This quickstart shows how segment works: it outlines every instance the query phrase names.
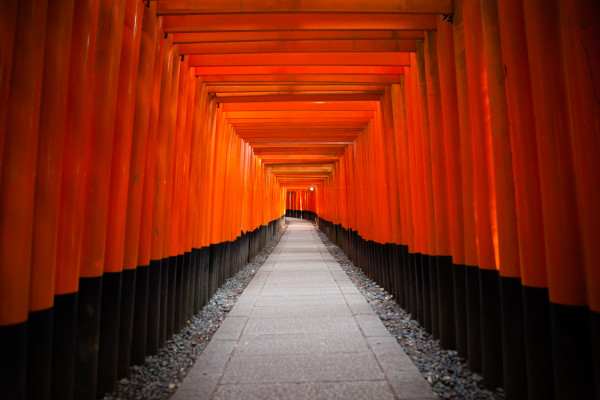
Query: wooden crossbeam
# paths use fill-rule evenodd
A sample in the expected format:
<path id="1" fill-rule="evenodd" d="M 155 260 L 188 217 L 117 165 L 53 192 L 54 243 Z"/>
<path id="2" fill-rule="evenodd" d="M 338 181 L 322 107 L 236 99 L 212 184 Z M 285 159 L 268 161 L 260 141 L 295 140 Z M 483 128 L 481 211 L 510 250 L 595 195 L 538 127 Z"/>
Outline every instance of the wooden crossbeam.
<path id="1" fill-rule="evenodd" d="M 323 52 L 316 55 L 313 53 L 299 52 L 286 54 L 278 53 L 236 54 L 221 54 L 189 55 L 189 63 L 191 67 L 198 66 L 204 67 L 215 66 L 251 66 L 274 65 L 299 66 L 305 65 L 310 66 L 318 65 L 321 66 L 335 66 L 339 65 L 354 66 L 406 66 L 410 65 L 410 54 L 406 52 L 386 52 L 363 51 L 359 52 Z"/>
<path id="2" fill-rule="evenodd" d="M 335 12 L 346 13 L 451 13 L 453 9 L 452 0 L 422 0 L 418 1 L 406 0 L 371 0 L 367 2 L 363 0 L 304 0 L 300 1 L 294 0 L 263 0 L 259 1 L 249 0 L 212 0 L 208 1 L 190 0 L 158 0 L 158 15 L 195 14 L 244 13 L 330 13 Z"/>
<path id="3" fill-rule="evenodd" d="M 378 39 L 354 39 L 352 40 L 303 40 L 261 41 L 227 42 L 183 43 L 179 45 L 180 54 L 215 54 L 238 53 L 286 53 L 309 52 L 412 52 L 416 51 L 416 40 Z"/>
<path id="4" fill-rule="evenodd" d="M 297 83 L 314 83 L 318 82 L 327 83 L 338 83 L 342 82 L 347 83 L 363 84 L 370 83 L 385 83 L 389 84 L 398 83 L 402 81 L 403 74 L 388 74 L 384 75 L 370 74 L 311 74 L 276 74 L 272 75 L 206 75 L 202 76 L 203 82 L 243 82 L 262 83 L 269 84 L 275 82 L 287 82 L 292 84 Z"/>
<path id="5" fill-rule="evenodd" d="M 395 39 L 399 40 L 416 39 L 424 39 L 424 31 L 411 31 L 405 30 L 401 31 L 389 30 L 338 30 L 334 31 L 330 30 L 302 30 L 292 31 L 287 30 L 283 31 L 254 31 L 236 32 L 238 31 L 177 33 L 171 34 L 174 44 L 189 43 L 228 42 L 263 41 L 284 40 L 332 40 L 336 39 L 343 40 L 376 39 Z"/>
<path id="6" fill-rule="evenodd" d="M 344 14 L 328 13 L 320 14 L 302 13 L 296 14 L 274 13 L 272 14 L 255 14 L 251 15 L 243 14 L 175 15 L 164 16 L 164 33 L 201 32 L 230 31 L 265 31 L 288 30 L 436 30 L 436 14 L 400 14 L 384 13 Z"/>

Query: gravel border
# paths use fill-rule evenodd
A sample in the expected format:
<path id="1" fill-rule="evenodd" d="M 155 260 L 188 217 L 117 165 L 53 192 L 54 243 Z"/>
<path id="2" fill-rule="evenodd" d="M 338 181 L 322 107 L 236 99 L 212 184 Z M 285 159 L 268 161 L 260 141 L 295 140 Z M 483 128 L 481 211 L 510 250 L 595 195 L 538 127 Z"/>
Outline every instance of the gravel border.
<path id="1" fill-rule="evenodd" d="M 187 326 L 179 333 L 170 338 L 156 356 L 146 356 L 144 365 L 132 366 L 128 377 L 117 382 L 116 392 L 105 395 L 104 400 L 131 399 L 167 399 L 174 394 L 191 368 L 204 350 L 240 295 L 276 246 L 287 228 L 287 223 L 257 255 L 257 256 L 233 277 L 228 280 L 213 296 L 207 305 L 189 321 Z"/>
<path id="2" fill-rule="evenodd" d="M 504 399 L 504 393 L 501 387 L 492 392 L 483 387 L 483 378 L 469 369 L 465 360 L 458 356 L 456 351 L 442 349 L 438 340 L 433 338 L 417 321 L 411 319 L 410 314 L 400 307 L 389 293 L 369 278 L 349 260 L 341 248 L 336 245 L 317 227 L 317 231 L 323 243 L 348 276 L 368 302 L 371 307 L 380 318 L 389 332 L 398 342 L 411 359 L 422 375 L 430 384 L 435 394 L 444 399 Z"/>

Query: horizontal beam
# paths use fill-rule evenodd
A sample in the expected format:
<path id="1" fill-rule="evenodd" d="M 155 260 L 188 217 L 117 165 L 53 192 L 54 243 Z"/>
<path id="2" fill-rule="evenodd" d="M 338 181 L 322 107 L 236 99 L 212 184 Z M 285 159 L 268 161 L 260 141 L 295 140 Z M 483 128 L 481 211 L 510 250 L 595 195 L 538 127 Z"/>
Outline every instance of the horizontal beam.
<path id="1" fill-rule="evenodd" d="M 189 43 L 220 42 L 235 42 L 258 41 L 281 40 L 325 40 L 344 39 L 348 40 L 369 39 L 395 39 L 399 40 L 414 39 L 424 39 L 424 31 L 365 30 L 356 31 L 350 30 L 345 30 L 333 31 L 329 30 L 321 31 L 304 31 L 257 31 L 235 32 L 211 32 L 173 33 L 173 40 L 174 44 Z"/>
<path id="2" fill-rule="evenodd" d="M 416 52 L 416 40 L 376 39 L 358 40 L 305 40 L 283 41 L 257 41 L 235 42 L 215 42 L 199 43 L 179 44 L 179 48 L 180 54 L 216 54 L 239 53 L 286 53 L 309 52 Z"/>
<path id="3" fill-rule="evenodd" d="M 215 95 L 215 101 L 220 102 L 220 99 L 226 99 L 230 97 L 249 97 L 272 96 L 292 96 L 309 95 L 313 96 L 326 95 L 365 95 L 380 96 L 384 94 L 384 91 L 291 91 L 281 90 L 283 91 L 255 92 L 222 92 L 220 93 L 208 92 Z"/>
<path id="4" fill-rule="evenodd" d="M 356 136 L 355 137 L 345 138 L 323 138 L 324 141 L 328 143 L 337 143 L 345 145 L 352 144 Z M 253 140 L 255 139 L 241 137 L 245 142 L 249 144 L 253 147 L 260 147 L 269 144 L 271 140 Z M 284 140 L 279 137 L 271 139 L 277 143 L 286 143 L 292 145 L 296 143 L 300 140 L 315 140 L 312 138 L 307 138 L 299 137 L 291 138 L 288 140 Z"/>
<path id="5" fill-rule="evenodd" d="M 299 159 L 291 158 L 281 158 L 263 159 L 261 160 L 264 165 L 268 165 L 277 164 L 275 165 L 287 164 L 291 165 L 295 164 L 308 165 L 315 162 L 320 163 L 335 163 L 339 161 L 339 156 L 334 158 L 322 159 L 307 159 L 297 158 Z"/>
<path id="6" fill-rule="evenodd" d="M 237 134 L 245 141 L 254 145 L 268 144 L 272 142 L 283 143 L 290 143 L 294 142 L 298 139 L 310 140 L 310 141 L 337 142 L 350 143 L 358 136 L 358 134 L 341 136 L 332 136 L 325 134 L 305 137 L 299 134 L 287 136 L 282 136 L 286 134 L 276 133 L 269 136 L 263 136 L 257 137 L 244 135 L 242 132 Z"/>
<path id="7" fill-rule="evenodd" d="M 329 13 L 333 12 L 348 13 L 436 13 L 448 14 L 453 11 L 452 0 L 372 0 L 368 1 L 358 0 L 265 0 L 258 1 L 252 0 L 212 0 L 208 1 L 188 0 L 158 0 L 157 14 L 162 15 L 185 14 L 251 13 L 318 13 L 322 12 Z"/>
<path id="8" fill-rule="evenodd" d="M 305 126 L 294 128 L 285 128 L 267 129 L 266 127 L 257 129 L 250 129 L 245 127 L 245 125 L 237 124 L 231 124 L 240 135 L 245 135 L 249 137 L 261 137 L 265 135 L 271 136 L 276 135 L 300 135 L 303 133 L 317 137 L 321 135 L 329 135 L 329 137 L 356 135 L 361 133 L 364 127 L 350 127 L 343 129 L 336 129 L 324 127 L 303 127 Z"/>
<path id="9" fill-rule="evenodd" d="M 350 119 L 363 118 L 373 118 L 373 111 L 231 111 L 225 113 L 225 117 L 229 120 L 252 119 L 280 119 L 284 120 L 289 119 L 303 119 L 309 121 L 321 118 L 346 118 Z"/>
<path id="10" fill-rule="evenodd" d="M 294 65 L 298 66 L 305 65 L 321 65 L 325 66 L 342 65 L 367 66 L 410 66 L 410 54 L 407 52 L 325 52 L 317 54 L 303 52 L 293 53 L 270 53 L 248 54 L 227 54 L 189 55 L 189 63 L 191 67 L 226 66 L 250 66 L 273 65 Z"/>
<path id="11" fill-rule="evenodd" d="M 323 140 L 325 140 L 329 143 L 337 143 L 341 145 L 345 145 L 352 144 L 354 138 L 342 139 L 327 138 Z M 242 138 L 245 142 L 250 144 L 253 147 L 260 147 L 269 144 L 269 141 L 265 140 L 263 141 L 259 140 L 257 141 L 250 139 L 246 140 L 245 138 Z M 279 138 L 273 139 L 278 143 L 287 143 L 288 145 L 292 145 L 297 144 L 300 139 L 307 139 L 300 137 L 284 141 Z M 307 142 L 302 142 L 305 143 Z"/>
<path id="12" fill-rule="evenodd" d="M 282 157 L 279 155 L 273 156 L 265 155 L 258 158 L 262 159 L 261 160 L 281 163 L 282 161 L 286 162 L 291 161 L 314 161 L 316 160 L 321 161 L 325 160 L 333 162 L 338 161 L 341 156 L 337 156 L 333 157 L 329 156 L 309 155 L 289 155 Z"/>
<path id="13" fill-rule="evenodd" d="M 278 102 L 316 101 L 342 101 L 349 102 L 376 101 L 380 100 L 381 95 L 375 94 L 371 95 L 355 94 L 320 94 L 318 95 L 265 95 L 243 96 L 217 97 L 216 99 L 217 103 L 225 103 L 229 104 L 244 103 Z"/>
<path id="14" fill-rule="evenodd" d="M 371 101 L 352 102 L 342 101 L 313 101 L 309 102 L 305 101 L 297 101 L 293 102 L 288 102 L 284 103 L 276 102 L 248 103 L 243 103 L 223 104 L 223 112 L 232 111 L 298 111 L 302 110 L 325 111 L 342 111 L 355 110 L 362 111 L 366 110 L 373 111 L 377 111 L 377 102 Z"/>
<path id="15" fill-rule="evenodd" d="M 316 149 L 312 148 L 300 149 L 292 149 L 288 148 L 277 151 L 278 150 L 254 150 L 254 154 L 258 156 L 263 156 L 268 155 L 270 156 L 275 155 L 279 156 L 298 155 L 323 156 L 333 156 L 342 155 L 344 151 L 343 147 L 335 149 Z"/>
<path id="16" fill-rule="evenodd" d="M 211 83 L 207 85 L 208 87 L 208 92 L 212 93 L 216 92 L 220 95 L 227 93 L 256 92 L 317 92 L 321 93 L 326 92 L 358 92 L 362 93 L 369 92 L 380 92 L 386 90 L 386 85 L 374 85 L 370 84 L 364 85 L 340 84 L 308 84 L 304 85 L 300 84 L 268 84 L 258 85 L 251 83 L 250 84 L 226 83 L 221 84 L 217 83 Z"/>
<path id="17" fill-rule="evenodd" d="M 280 152 L 286 152 L 299 150 L 306 151 L 310 150 L 315 151 L 331 151 L 345 148 L 345 143 L 328 142 L 327 144 L 316 144 L 312 142 L 307 142 L 304 140 L 299 140 L 295 142 L 279 142 L 275 144 L 256 144 L 252 145 L 253 150 Z"/>
<path id="18" fill-rule="evenodd" d="M 267 84 L 275 82 L 304 83 L 313 83 L 317 82 L 330 83 L 353 83 L 357 84 L 376 83 L 383 83 L 392 84 L 402 82 L 402 74 L 391 75 L 363 74 L 283 74 L 277 74 L 275 75 L 203 75 L 203 82 L 216 82 L 220 83 L 227 82 L 247 82 L 257 83 L 259 82 Z"/>
<path id="19" fill-rule="evenodd" d="M 330 75 L 344 74 L 345 75 L 367 75 L 371 74 L 378 75 L 399 75 L 403 74 L 405 70 L 403 66 L 223 66 L 221 67 L 195 67 L 195 74 L 198 76 L 223 75 L 272 75 L 289 74 L 296 75 L 307 74 Z"/>
<path id="20" fill-rule="evenodd" d="M 200 32 L 229 31 L 263 31 L 292 30 L 436 30 L 436 14 L 398 14 L 382 13 L 360 14 L 342 14 L 330 13 L 318 14 L 304 13 L 296 14 L 274 13 L 272 14 L 254 14 L 250 16 L 246 14 L 178 15 L 164 16 L 164 33 Z"/>

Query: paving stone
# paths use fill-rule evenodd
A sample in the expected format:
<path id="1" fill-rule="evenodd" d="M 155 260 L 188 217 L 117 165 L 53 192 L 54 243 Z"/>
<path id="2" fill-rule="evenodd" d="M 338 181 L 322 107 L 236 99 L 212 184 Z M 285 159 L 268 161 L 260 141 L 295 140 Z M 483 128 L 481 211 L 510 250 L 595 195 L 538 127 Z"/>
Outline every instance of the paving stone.
<path id="1" fill-rule="evenodd" d="M 366 352 L 370 351 L 366 344 L 362 335 L 357 331 L 352 332 L 342 331 L 329 333 L 282 334 L 272 335 L 255 335 L 257 336 L 246 335 L 241 338 L 235 352 L 236 355 L 265 355 L 298 354 L 335 353 Z"/>
<path id="2" fill-rule="evenodd" d="M 178 400 L 208 399 L 214 391 L 222 375 L 226 365 L 230 358 L 236 344 L 236 341 L 211 341 L 193 367 L 188 373 L 183 383 L 172 398 Z"/>
<path id="3" fill-rule="evenodd" d="M 328 333 L 344 331 L 349 332 L 360 332 L 352 315 L 347 317 L 324 317 L 302 318 L 277 318 L 273 319 L 255 318 L 250 318 L 244 331 L 244 335 L 277 334 L 323 333 Z"/>
<path id="4" fill-rule="evenodd" d="M 274 297 L 258 297 L 256 304 L 257 307 L 266 306 L 271 306 L 283 305 L 296 306 L 303 305 L 308 306 L 312 305 L 333 304 L 346 304 L 344 297 L 339 295 L 335 296 L 296 296 Z"/>
<path id="5" fill-rule="evenodd" d="M 389 333 L 382 323 L 378 316 L 373 312 L 370 314 L 360 314 L 355 316 L 355 317 L 361 328 L 365 336 L 370 337 L 391 337 Z"/>
<path id="6" fill-rule="evenodd" d="M 356 399 L 373 400 L 371 399 L 385 400 L 394 398 L 387 382 L 383 380 L 376 381 L 342 382 L 329 382 L 325 383 L 321 382 L 299 383 L 252 384 L 240 385 L 221 385 L 218 390 L 214 400 L 233 400 L 238 399 L 255 400 L 278 400 L 283 399 L 306 400 L 339 400 Z"/>
<path id="7" fill-rule="evenodd" d="M 356 302 L 354 303 L 350 303 L 349 306 L 351 310 L 352 314 L 357 315 L 363 314 L 368 315 L 373 315 L 374 313 L 373 309 L 371 308 L 367 302 Z"/>
<path id="8" fill-rule="evenodd" d="M 237 340 L 240 336 L 248 318 L 244 316 L 228 316 L 222 323 L 220 327 L 217 331 L 213 337 L 212 341 L 225 340 Z"/>
<path id="9" fill-rule="evenodd" d="M 222 383 L 270 383 L 336 381 L 371 380 L 383 379 L 384 377 L 373 356 L 369 353 L 335 353 L 333 354 L 285 355 L 265 356 L 233 356 L 222 378 Z"/>
<path id="10" fill-rule="evenodd" d="M 299 318 L 322 317 L 351 316 L 352 312 L 348 306 L 341 304 L 326 304 L 328 305 L 305 306 L 285 306 L 263 307 L 255 307 L 252 312 L 251 317 L 253 318 Z"/>

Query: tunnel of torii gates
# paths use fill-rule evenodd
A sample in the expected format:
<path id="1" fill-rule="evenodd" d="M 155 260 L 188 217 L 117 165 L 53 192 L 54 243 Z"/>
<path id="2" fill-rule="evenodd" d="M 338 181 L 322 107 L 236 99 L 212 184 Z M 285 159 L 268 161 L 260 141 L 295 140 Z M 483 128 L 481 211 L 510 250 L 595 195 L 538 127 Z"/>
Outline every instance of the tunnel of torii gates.
<path id="1" fill-rule="evenodd" d="M 507 398 L 566 399 L 600 398 L 600 3 L 595 0 L 261 0 L 157 0 L 21 0 L 0 2 L 0 169 L 0 397 L 4 399 L 94 398 L 114 389 L 116 380 L 128 375 L 129 366 L 158 351 L 231 275 L 235 274 L 283 225 L 285 214 L 315 219 L 319 227 L 447 348 L 456 350 L 491 388 L 503 386 Z"/>

